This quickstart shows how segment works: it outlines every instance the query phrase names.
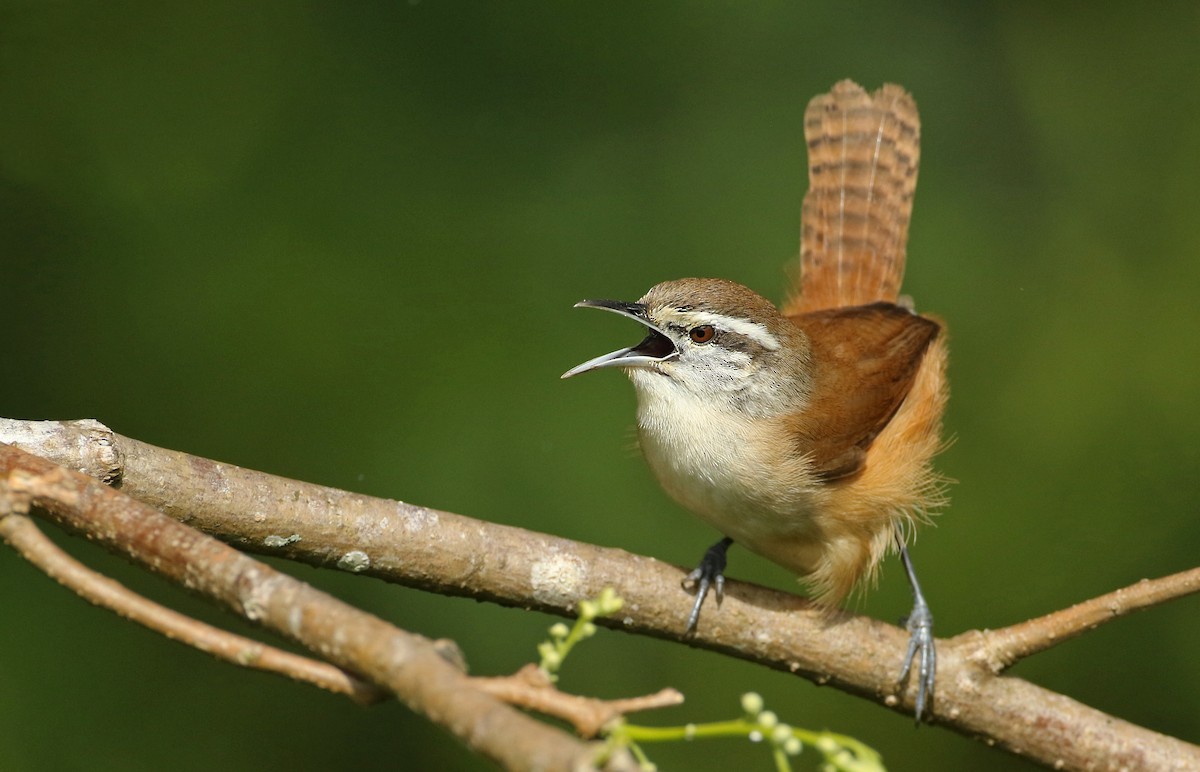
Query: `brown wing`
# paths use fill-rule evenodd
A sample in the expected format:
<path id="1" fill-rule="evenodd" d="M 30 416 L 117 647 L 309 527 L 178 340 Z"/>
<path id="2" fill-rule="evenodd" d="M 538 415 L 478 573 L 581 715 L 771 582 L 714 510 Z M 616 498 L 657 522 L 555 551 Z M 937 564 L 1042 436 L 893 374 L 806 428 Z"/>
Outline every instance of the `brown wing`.
<path id="1" fill-rule="evenodd" d="M 871 95 L 847 79 L 811 101 L 804 117 L 809 160 L 809 189 L 803 202 L 800 282 L 784 310 L 788 315 L 822 309 L 897 300 L 905 263 L 906 245 L 919 162 L 919 118 L 914 101 L 902 87 L 888 84 Z"/>
<path id="2" fill-rule="evenodd" d="M 812 345 L 813 368 L 816 378 L 809 408 L 796 416 L 792 428 L 800 438 L 797 449 L 811 458 L 820 477 L 826 481 L 850 477 L 862 469 L 869 445 L 891 420 L 909 392 L 926 350 L 942 329 L 938 323 L 887 302 L 863 306 L 824 310 L 791 317 L 808 336 Z"/>

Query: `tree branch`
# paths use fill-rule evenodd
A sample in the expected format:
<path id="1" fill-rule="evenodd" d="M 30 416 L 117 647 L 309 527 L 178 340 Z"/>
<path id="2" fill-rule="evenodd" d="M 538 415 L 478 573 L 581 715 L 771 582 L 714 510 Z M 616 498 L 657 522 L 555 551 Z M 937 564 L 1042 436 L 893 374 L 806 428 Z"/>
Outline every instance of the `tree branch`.
<path id="1" fill-rule="evenodd" d="M 324 662 L 301 656 L 219 629 L 164 607 L 133 592 L 119 583 L 86 567 L 63 551 L 42 533 L 28 516 L 17 514 L 4 515 L 4 509 L 0 506 L 0 536 L 27 560 L 52 578 L 84 599 L 172 639 L 210 654 L 229 663 L 286 676 L 350 698 L 361 704 L 372 704 L 387 697 L 382 690 Z"/>
<path id="2" fill-rule="evenodd" d="M 348 671 L 359 673 L 457 735 L 471 748 L 512 770 L 590 769 L 598 748 L 525 715 L 472 685 L 469 678 L 441 655 L 432 641 L 399 629 L 292 578 L 83 475 L 5 445 L 0 445 L 0 521 L 8 521 L 35 507 L 61 526 L 85 536 L 182 586 L 221 603 L 234 612 L 298 643 Z M 608 762 L 611 769 L 636 769 L 629 757 L 618 753 Z"/>
<path id="3" fill-rule="evenodd" d="M 1144 579 L 1132 585 L 1049 614 L 1004 628 L 986 633 L 993 672 L 1000 673 L 1021 659 L 1049 648 L 1133 612 L 1200 591 L 1200 567 L 1190 570 L 1155 579 Z"/>
<path id="4" fill-rule="evenodd" d="M 282 478 L 161 449 L 110 433 L 105 440 L 123 460 L 119 484 L 122 491 L 200 529 L 254 551 L 370 575 L 427 590 L 570 615 L 578 602 L 611 585 L 627 602 L 620 617 L 598 623 L 718 651 L 841 688 L 906 713 L 911 711 L 912 688 L 896 693 L 895 681 L 908 636 L 899 628 L 847 612 L 828 618 L 796 596 L 741 582 L 728 582 L 721 611 L 703 617 L 695 638 L 683 638 L 689 604 L 680 602 L 679 583 L 685 570 L 648 558 L 399 502 L 378 499 Z M 1110 768 L 1159 769 L 1200 767 L 1200 747 L 1127 723 L 1021 679 L 999 675 L 1005 655 L 1018 657 L 1036 650 L 1012 640 L 1045 640 L 1056 623 L 1079 629 L 1074 621 L 1051 622 L 1024 634 L 970 632 L 939 642 L 939 679 L 933 705 L 935 722 L 1055 768 L 1094 769 L 1098 760 Z M 81 424 L 57 424 L 34 433 L 59 435 L 57 462 L 88 469 L 95 463 L 72 450 L 96 439 L 96 423 Z M 5 421 L 0 420 L 0 441 L 7 441 Z"/>

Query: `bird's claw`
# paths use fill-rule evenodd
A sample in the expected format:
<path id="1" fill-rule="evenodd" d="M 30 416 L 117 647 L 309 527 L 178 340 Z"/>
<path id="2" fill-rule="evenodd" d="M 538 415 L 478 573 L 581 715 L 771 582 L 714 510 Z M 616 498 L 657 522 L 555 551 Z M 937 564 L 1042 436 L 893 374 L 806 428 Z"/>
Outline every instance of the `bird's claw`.
<path id="1" fill-rule="evenodd" d="M 723 599 L 725 577 L 723 573 L 727 562 L 726 552 L 733 540 L 725 538 L 710 547 L 705 553 L 699 565 L 684 578 L 682 582 L 684 589 L 696 588 L 696 598 L 688 619 L 685 635 L 692 635 L 696 630 L 702 605 L 710 589 L 714 590 L 718 607 Z"/>
<path id="2" fill-rule="evenodd" d="M 902 685 L 906 681 L 916 661 L 917 693 L 914 712 L 917 723 L 921 722 L 930 703 L 936 678 L 936 646 L 933 631 L 933 616 L 927 604 L 922 597 L 918 596 L 911 614 L 903 623 L 910 635 L 909 642 L 899 681 Z"/>

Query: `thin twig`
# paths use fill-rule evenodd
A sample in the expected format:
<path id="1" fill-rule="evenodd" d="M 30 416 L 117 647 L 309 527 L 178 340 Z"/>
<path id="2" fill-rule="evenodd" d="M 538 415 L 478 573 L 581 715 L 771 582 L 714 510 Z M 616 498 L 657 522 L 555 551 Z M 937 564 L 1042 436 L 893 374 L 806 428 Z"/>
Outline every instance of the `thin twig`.
<path id="1" fill-rule="evenodd" d="M 987 648 L 993 672 L 1001 672 L 1023 658 L 1047 649 L 1128 614 L 1200 591 L 1200 567 L 1155 579 L 1144 579 L 1134 584 L 1055 612 L 1007 627 L 986 632 Z"/>
<path id="2" fill-rule="evenodd" d="M 681 704 L 685 698 L 675 689 L 667 688 L 653 694 L 632 698 L 604 700 L 566 693 L 559 690 L 536 665 L 529 664 L 513 675 L 498 677 L 475 677 L 470 679 L 477 687 L 508 703 L 562 719 L 571 723 L 579 734 L 586 738 L 594 737 L 611 721 L 625 714 Z"/>
<path id="3" fill-rule="evenodd" d="M 361 704 L 371 704 L 388 698 L 388 693 L 329 664 L 294 654 L 212 626 L 176 612 L 133 592 L 119 583 L 90 569 L 63 551 L 41 532 L 28 516 L 16 514 L 5 515 L 0 510 L 0 536 L 26 559 L 50 577 L 86 600 L 181 643 L 195 648 L 235 665 L 275 673 L 351 698 Z"/>

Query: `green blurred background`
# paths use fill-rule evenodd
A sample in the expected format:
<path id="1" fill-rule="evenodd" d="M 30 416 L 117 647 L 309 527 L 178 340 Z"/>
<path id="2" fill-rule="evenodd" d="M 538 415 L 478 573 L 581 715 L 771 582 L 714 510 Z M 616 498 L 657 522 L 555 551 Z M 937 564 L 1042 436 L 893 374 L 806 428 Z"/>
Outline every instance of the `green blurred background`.
<path id="1" fill-rule="evenodd" d="M 951 507 L 913 550 L 942 635 L 1008 624 L 1198 562 L 1200 348 L 1200 12 L 1192 1 L 1152 5 L 938 2 L 903 11 L 896 3 L 618 4 L 383 2 L 327 3 L 178 3 L 5 2 L 0 7 L 0 298 L 6 323 L 0 415 L 17 418 L 94 418 L 143 441 L 276 473 L 693 564 L 716 535 L 666 499 L 631 448 L 634 394 L 616 372 L 559 382 L 568 366 L 634 340 L 630 325 L 570 309 L 580 297 L 635 298 L 657 281 L 685 276 L 728 276 L 778 301 L 798 242 L 799 204 L 807 182 L 801 120 L 806 101 L 841 78 L 905 84 L 922 108 L 924 146 L 906 289 L 951 326 L 953 395 L 942 469 L 957 481 Z M 10 770 L 486 769 L 487 765 L 396 704 L 367 710 L 276 678 L 234 670 L 85 605 L 8 553 L 0 553 L 0 768 Z M 741 692 L 755 689 L 789 723 L 850 733 L 880 749 L 891 769 L 1017 769 L 1025 762 L 794 677 L 664 642 L 605 631 L 571 657 L 562 685 L 606 698 L 677 686 L 688 703 L 646 720 L 675 724 L 734 716 Z M 1110 625 L 1019 665 L 1016 674 L 1153 729 L 1200 742 L 1200 613 L 1188 598 Z M 552 618 L 290 565 L 290 572 L 425 635 L 458 639 L 476 673 L 507 673 L 530 659 Z M 766 749 L 732 741 L 650 749 L 663 769 L 770 769 Z M 74 552 L 155 597 L 227 624 L 225 616 L 76 540 L 60 539 Z M 857 607 L 889 621 L 906 613 L 910 598 L 898 564 L 889 561 L 879 588 Z M 790 576 L 735 549 L 729 574 L 790 589 Z"/>

